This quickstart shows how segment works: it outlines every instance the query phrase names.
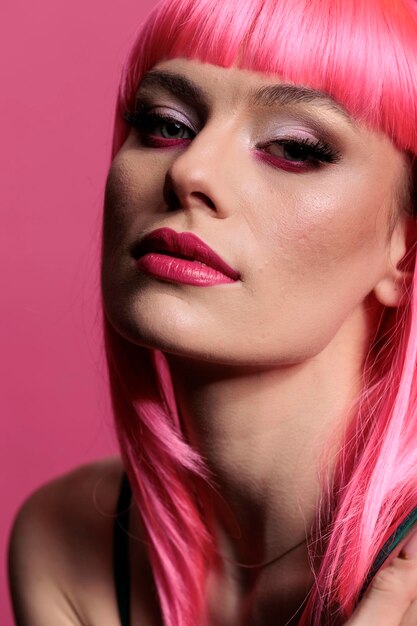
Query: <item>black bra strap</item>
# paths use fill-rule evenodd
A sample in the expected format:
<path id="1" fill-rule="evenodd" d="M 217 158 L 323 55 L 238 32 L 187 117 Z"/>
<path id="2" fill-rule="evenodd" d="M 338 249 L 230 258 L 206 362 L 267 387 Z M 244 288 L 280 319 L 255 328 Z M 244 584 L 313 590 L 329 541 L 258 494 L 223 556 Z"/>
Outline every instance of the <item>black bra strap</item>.
<path id="1" fill-rule="evenodd" d="M 121 626 L 130 626 L 130 568 L 128 546 L 129 515 L 131 503 L 131 490 L 127 475 L 123 473 L 117 505 L 116 517 L 114 525 L 113 538 L 113 555 L 114 579 L 118 609 L 120 618 Z"/>

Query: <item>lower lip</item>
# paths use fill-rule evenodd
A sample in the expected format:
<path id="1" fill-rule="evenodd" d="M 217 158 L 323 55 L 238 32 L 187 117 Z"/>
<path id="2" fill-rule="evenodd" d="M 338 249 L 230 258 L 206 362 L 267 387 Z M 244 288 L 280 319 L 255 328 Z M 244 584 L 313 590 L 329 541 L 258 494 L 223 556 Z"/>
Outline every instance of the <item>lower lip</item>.
<path id="1" fill-rule="evenodd" d="M 136 267 L 140 270 L 155 277 L 190 285 L 199 286 L 207 286 L 225 283 L 234 283 L 236 281 L 222 273 L 204 264 L 197 261 L 192 261 L 172 256 L 155 253 L 149 253 L 139 258 L 136 262 Z"/>

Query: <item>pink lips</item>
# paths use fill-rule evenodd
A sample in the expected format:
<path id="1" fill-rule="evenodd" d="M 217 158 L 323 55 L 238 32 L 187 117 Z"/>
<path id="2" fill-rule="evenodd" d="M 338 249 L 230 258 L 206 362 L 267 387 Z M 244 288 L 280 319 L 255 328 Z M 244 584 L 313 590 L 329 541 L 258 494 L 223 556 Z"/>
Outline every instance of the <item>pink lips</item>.
<path id="1" fill-rule="evenodd" d="M 153 231 L 142 240 L 135 250 L 136 265 L 138 269 L 157 277 L 198 286 L 205 286 L 223 283 L 228 283 L 237 281 L 241 275 L 232 268 L 198 237 L 192 233 L 179 233 L 169 228 L 165 227 Z"/>

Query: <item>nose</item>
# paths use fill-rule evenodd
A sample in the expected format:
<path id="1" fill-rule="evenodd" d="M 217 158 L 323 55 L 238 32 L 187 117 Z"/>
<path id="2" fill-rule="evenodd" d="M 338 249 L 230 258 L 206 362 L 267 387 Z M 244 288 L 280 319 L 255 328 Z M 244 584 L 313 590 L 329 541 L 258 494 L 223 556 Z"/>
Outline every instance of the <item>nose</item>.
<path id="1" fill-rule="evenodd" d="M 230 216 L 233 211 L 230 192 L 231 186 L 230 181 L 233 168 L 233 159 L 230 153 L 231 140 L 226 141 L 226 130 L 222 133 L 219 127 L 210 129 L 206 127 L 192 139 L 185 149 L 175 157 L 166 174 L 163 192 L 165 201 L 169 210 L 198 208 L 212 212 L 214 216 L 223 218 Z"/>

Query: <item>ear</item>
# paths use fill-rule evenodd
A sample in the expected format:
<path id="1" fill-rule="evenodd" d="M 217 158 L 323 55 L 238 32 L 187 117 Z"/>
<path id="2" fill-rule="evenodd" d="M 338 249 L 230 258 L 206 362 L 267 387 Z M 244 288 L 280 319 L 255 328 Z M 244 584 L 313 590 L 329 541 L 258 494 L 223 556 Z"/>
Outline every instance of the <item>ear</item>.
<path id="1" fill-rule="evenodd" d="M 388 244 L 387 257 L 387 269 L 386 273 L 374 288 L 374 293 L 378 301 L 386 307 L 398 307 L 409 290 L 412 284 L 415 264 L 415 249 L 414 244 L 416 240 L 417 224 L 415 216 L 412 216 L 404 211 L 398 219 Z"/>

